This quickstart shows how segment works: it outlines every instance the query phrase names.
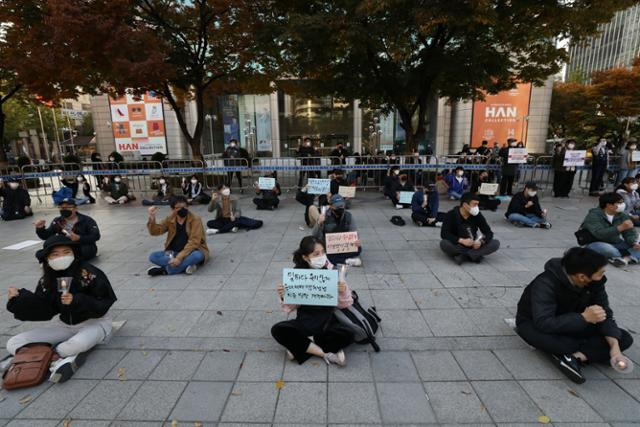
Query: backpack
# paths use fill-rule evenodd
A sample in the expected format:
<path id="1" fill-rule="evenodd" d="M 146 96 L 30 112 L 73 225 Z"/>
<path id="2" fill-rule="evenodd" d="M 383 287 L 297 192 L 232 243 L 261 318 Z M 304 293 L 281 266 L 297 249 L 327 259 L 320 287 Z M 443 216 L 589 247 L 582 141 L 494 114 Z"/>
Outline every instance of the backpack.
<path id="1" fill-rule="evenodd" d="M 73 192 L 72 188 L 66 186 L 62 186 L 58 191 L 54 191 L 52 194 L 53 201 L 55 205 L 59 205 L 65 198 L 73 198 Z"/>
<path id="2" fill-rule="evenodd" d="M 353 304 L 349 307 L 335 310 L 335 316 L 340 324 L 350 329 L 354 334 L 355 342 L 359 344 L 371 344 L 375 352 L 379 352 L 380 348 L 376 342 L 375 334 L 379 327 L 378 323 L 382 320 L 377 313 L 375 307 L 371 307 L 365 310 L 359 302 L 359 298 L 356 292 L 352 291 Z"/>

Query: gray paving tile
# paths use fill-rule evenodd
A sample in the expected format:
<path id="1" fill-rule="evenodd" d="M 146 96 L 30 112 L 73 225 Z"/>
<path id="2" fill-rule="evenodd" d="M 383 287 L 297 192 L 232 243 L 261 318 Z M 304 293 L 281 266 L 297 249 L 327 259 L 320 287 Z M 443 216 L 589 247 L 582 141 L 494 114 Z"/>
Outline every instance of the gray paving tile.
<path id="1" fill-rule="evenodd" d="M 476 381 L 472 383 L 473 387 L 494 421 L 499 422 L 528 422 L 537 421 L 539 416 L 544 415 L 540 410 L 523 390 L 517 382 L 513 381 Z"/>
<path id="2" fill-rule="evenodd" d="M 125 420 L 135 420 L 146 421 L 155 420 L 162 421 L 168 416 L 186 386 L 186 382 L 162 381 L 149 381 L 142 384 L 142 385 L 120 413 L 117 418 Z"/>
<path id="3" fill-rule="evenodd" d="M 302 364 L 295 361 L 291 361 L 287 360 L 285 363 L 283 377 L 284 381 L 315 382 L 326 382 L 328 378 L 328 367 L 325 361 L 317 357 L 313 357 Z M 341 371 L 346 371 L 351 364 L 351 357 L 347 357 L 347 368 L 343 367 L 339 367 Z"/>
<path id="4" fill-rule="evenodd" d="M 109 371 L 111 371 L 121 359 L 125 356 L 127 352 L 122 350 L 117 350 L 97 349 L 92 351 L 88 357 L 86 362 L 74 375 L 74 379 L 101 379 L 105 377 Z"/>
<path id="5" fill-rule="evenodd" d="M 238 377 L 238 381 L 275 381 L 281 379 L 283 375 L 285 351 L 279 352 L 249 352 L 246 356 Z"/>
<path id="6" fill-rule="evenodd" d="M 9 391 L 2 389 L 0 391 L 0 395 L 5 399 L 0 399 L 0 416 L 4 417 L 8 417 L 7 420 L 14 417 L 32 402 L 33 402 L 53 384 L 46 382 L 37 386 L 29 388 L 28 390 L 20 389 Z"/>
<path id="7" fill-rule="evenodd" d="M 563 374 L 553 365 L 546 355 L 539 351 L 527 349 L 515 349 L 511 350 L 497 350 L 493 352 L 516 379 L 559 379 L 564 378 Z"/>
<path id="8" fill-rule="evenodd" d="M 383 321 L 380 324 L 382 334 L 386 337 L 420 337 L 433 336 L 421 313 L 417 310 L 378 310 L 378 314 Z"/>
<path id="9" fill-rule="evenodd" d="M 373 375 L 369 358 L 369 353 L 360 351 L 356 352 L 352 352 L 346 351 L 347 363 L 347 367 L 340 367 L 336 365 L 332 365 L 328 366 L 329 382 L 373 382 Z"/>
<path id="10" fill-rule="evenodd" d="M 377 382 L 418 382 L 420 379 L 410 355 L 405 352 L 390 352 L 377 353 L 371 356 L 371 360 L 374 377 Z"/>
<path id="11" fill-rule="evenodd" d="M 452 298 L 447 289 L 413 289 L 410 291 L 414 298 L 417 305 L 420 309 L 456 308 L 460 307 L 454 298 Z"/>
<path id="12" fill-rule="evenodd" d="M 453 354 L 459 364 L 462 368 L 466 376 L 471 380 L 499 380 L 512 379 L 512 376 L 493 353 L 487 350 L 468 350 L 464 351 L 454 351 Z"/>
<path id="13" fill-rule="evenodd" d="M 583 399 L 601 416 L 607 421 L 640 421 L 640 404 L 615 383 L 609 380 L 589 380 L 575 389 L 578 395 Z"/>
<path id="14" fill-rule="evenodd" d="M 244 357 L 244 353 L 240 352 L 208 352 L 201 362 L 193 376 L 193 380 L 204 381 L 235 381 L 240 367 L 243 363 Z"/>
<path id="15" fill-rule="evenodd" d="M 374 300 L 374 304 L 378 310 L 393 309 L 417 309 L 416 304 L 411 294 L 408 290 L 372 290 L 371 293 Z"/>
<path id="16" fill-rule="evenodd" d="M 103 380 L 71 411 L 70 415 L 72 419 L 83 419 L 110 420 L 114 419 L 141 385 L 141 381 L 111 381 Z"/>
<path id="17" fill-rule="evenodd" d="M 64 383 L 49 388 L 24 409 L 18 416 L 20 418 L 43 418 L 60 419 L 65 417 L 89 392 L 97 384 L 97 380 L 77 380 L 73 379 Z"/>
<path id="18" fill-rule="evenodd" d="M 468 382 L 426 382 L 424 385 L 428 397 L 435 414 L 438 421 L 444 423 L 474 423 L 491 422 L 489 415 L 472 388 Z"/>
<path id="19" fill-rule="evenodd" d="M 418 383 L 382 383 L 378 382 L 376 385 L 383 422 L 387 423 L 434 423 L 436 420 L 433 412 L 424 392 L 422 385 Z"/>
<path id="20" fill-rule="evenodd" d="M 575 387 L 564 381 L 520 381 L 520 383 L 527 393 L 542 411 L 546 415 L 554 422 L 600 422 L 604 420 L 597 413 L 578 395 L 568 392 Z"/>
<path id="21" fill-rule="evenodd" d="M 302 423 L 326 423 L 327 411 L 327 382 L 317 383 L 286 382 L 284 387 L 281 390 L 277 405 L 275 417 L 276 422 L 297 424 Z"/>
<path id="22" fill-rule="evenodd" d="M 167 353 L 160 363 L 156 367 L 149 378 L 153 380 L 190 380 L 204 357 L 206 352 L 192 351 L 172 351 Z"/>
<path id="23" fill-rule="evenodd" d="M 127 380 L 142 380 L 146 379 L 163 357 L 166 352 L 160 351 L 138 350 L 133 350 L 128 353 L 106 376 L 107 379 L 120 379 L 121 374 L 123 371 Z"/>
<path id="24" fill-rule="evenodd" d="M 375 386 L 371 383 L 330 383 L 329 387 L 328 414 L 330 423 L 362 423 L 364 424 L 377 423 L 381 421 L 376 397 Z"/>
<path id="25" fill-rule="evenodd" d="M 210 311 L 204 311 L 200 317 L 191 328 L 188 335 L 194 337 L 234 337 L 245 314 L 244 311 L 208 310 Z"/>
<path id="26" fill-rule="evenodd" d="M 452 308 L 454 309 L 439 309 L 423 310 L 422 313 L 429 327 L 435 336 L 475 336 L 477 330 L 474 324 L 466 315 L 465 310 Z"/>
<path id="27" fill-rule="evenodd" d="M 420 377 L 424 381 L 448 381 L 465 380 L 466 378 L 463 372 L 458 365 L 451 352 L 445 351 L 428 351 L 424 352 L 412 352 L 412 356 Z"/>
<path id="28" fill-rule="evenodd" d="M 232 383 L 228 382 L 190 382 L 180 397 L 169 418 L 181 422 L 191 421 L 206 422 L 213 422 L 218 421 L 228 397 L 232 387 Z"/>
<path id="29" fill-rule="evenodd" d="M 278 394 L 274 382 L 256 383 L 244 382 L 246 383 L 238 383 L 234 386 L 225 408 L 223 412 L 221 420 L 227 422 L 245 422 L 249 423 L 269 421 L 273 419 L 276 405 L 276 401 Z"/>

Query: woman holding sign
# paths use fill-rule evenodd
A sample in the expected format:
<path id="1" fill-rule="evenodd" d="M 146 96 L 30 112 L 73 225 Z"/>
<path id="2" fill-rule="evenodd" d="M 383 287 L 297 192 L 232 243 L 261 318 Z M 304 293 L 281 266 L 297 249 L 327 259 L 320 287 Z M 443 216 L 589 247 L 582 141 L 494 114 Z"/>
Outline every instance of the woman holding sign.
<path id="1" fill-rule="evenodd" d="M 279 284 L 277 290 L 282 308 L 288 314 L 295 310 L 297 318 L 277 323 L 272 327 L 271 332 L 275 340 L 287 349 L 288 358 L 302 364 L 312 356 L 323 358 L 327 364 L 347 365 L 343 349 L 355 341 L 351 330 L 339 324 L 334 314 L 336 306 L 306 305 L 293 305 L 285 304 L 285 288 L 283 284 Z M 323 269 L 328 270 L 333 269 L 333 265 L 327 259 L 322 241 L 312 236 L 303 238 L 298 249 L 293 254 L 295 269 Z M 337 308 L 341 309 L 346 308 L 353 304 L 351 293 L 345 281 L 338 281 L 338 293 Z"/>

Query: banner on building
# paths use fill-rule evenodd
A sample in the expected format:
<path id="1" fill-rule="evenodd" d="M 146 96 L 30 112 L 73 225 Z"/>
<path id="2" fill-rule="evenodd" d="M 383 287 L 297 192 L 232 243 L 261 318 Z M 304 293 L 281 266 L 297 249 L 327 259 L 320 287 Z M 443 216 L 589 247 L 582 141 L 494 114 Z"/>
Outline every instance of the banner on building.
<path id="1" fill-rule="evenodd" d="M 119 98 L 109 98 L 113 136 L 115 140 L 116 151 L 120 153 L 129 153 L 134 152 L 143 155 L 152 155 L 157 152 L 167 154 L 166 135 L 162 99 L 153 92 L 148 92 L 139 98 L 129 94 Z"/>
<path id="2" fill-rule="evenodd" d="M 483 140 L 489 141 L 489 147 L 496 141 L 501 145 L 511 138 L 525 142 L 527 137 L 527 129 L 531 91 L 531 83 L 518 84 L 516 88 L 493 95 L 487 94 L 484 101 L 475 101 L 473 105 L 473 115 L 471 141 L 471 147 L 480 147 Z"/>

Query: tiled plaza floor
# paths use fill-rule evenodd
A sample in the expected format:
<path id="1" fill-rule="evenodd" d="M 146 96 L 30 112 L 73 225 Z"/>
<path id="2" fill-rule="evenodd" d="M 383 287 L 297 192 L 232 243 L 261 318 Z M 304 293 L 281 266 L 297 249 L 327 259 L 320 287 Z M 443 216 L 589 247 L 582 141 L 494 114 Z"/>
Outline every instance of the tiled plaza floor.
<path id="1" fill-rule="evenodd" d="M 573 234 L 588 208 L 596 203 L 593 198 L 542 199 L 554 225 L 550 231 L 510 227 L 504 220 L 504 206 L 497 213 L 485 213 L 503 247 L 482 264 L 455 265 L 438 250 L 440 229 L 414 227 L 406 210 L 399 213 L 407 219 L 406 227 L 393 226 L 388 219 L 397 213 L 379 194 L 361 193 L 352 208 L 363 244 L 363 267 L 349 269 L 348 282 L 368 305 L 376 305 L 383 319 L 379 340 L 383 352 L 375 353 L 368 346 L 353 345 L 347 351 L 347 368 L 328 367 L 321 360 L 311 360 L 301 366 L 285 360 L 285 353 L 270 336 L 270 326 L 285 317 L 278 307 L 275 289 L 284 267 L 291 267 L 291 253 L 308 230 L 304 227 L 303 208 L 289 192 L 276 212 L 256 212 L 248 196 L 242 198 L 243 215 L 265 220 L 261 230 L 207 237 L 213 258 L 193 276 L 150 278 L 146 275 L 148 252 L 161 248 L 163 238 L 150 237 L 145 229 L 147 210 L 138 204 L 120 207 L 96 206 L 80 208 L 97 219 L 101 229 L 100 256 L 95 264 L 107 273 L 119 299 L 111 311 L 114 319 L 127 322 L 108 344 L 99 346 L 72 380 L 62 385 L 45 385 L 15 392 L 0 391 L 0 426 L 45 426 L 95 426 L 216 425 L 446 425 L 539 425 L 539 416 L 548 416 L 553 425 L 629 425 L 640 421 L 640 369 L 625 377 L 602 365 L 586 368 L 587 383 L 580 386 L 567 381 L 542 354 L 526 346 L 502 320 L 515 314 L 515 306 L 524 285 L 541 272 L 545 262 L 576 243 Z M 619 323 L 633 332 L 640 330 L 640 267 L 624 269 L 609 268 L 608 293 Z M 40 273 L 31 248 L 19 251 L 0 250 L 0 285 L 34 288 Z M 0 247 L 36 237 L 30 220 L 0 224 Z M 4 309 L 0 313 L 0 346 L 11 336 L 34 326 L 16 321 Z M 35 217 L 51 220 L 56 210 L 42 208 Z M 636 345 L 626 354 L 640 364 L 640 346 Z M 206 219 L 204 206 L 193 209 Z M 7 294 L 3 289 L 0 302 L 4 308 Z M 441 209 L 448 209 L 452 203 L 443 201 Z M 162 207 L 159 218 L 169 210 Z M 279 390 L 276 381 L 285 381 Z"/>

